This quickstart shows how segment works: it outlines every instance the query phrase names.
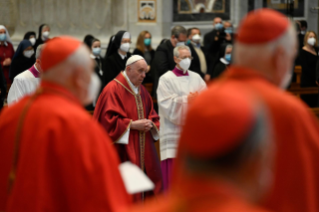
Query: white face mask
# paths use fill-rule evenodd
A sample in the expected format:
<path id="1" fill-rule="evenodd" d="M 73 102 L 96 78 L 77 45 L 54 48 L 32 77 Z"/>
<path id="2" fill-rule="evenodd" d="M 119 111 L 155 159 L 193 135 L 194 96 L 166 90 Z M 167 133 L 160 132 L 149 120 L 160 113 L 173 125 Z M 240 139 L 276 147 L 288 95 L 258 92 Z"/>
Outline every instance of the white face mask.
<path id="1" fill-rule="evenodd" d="M 120 50 L 125 52 L 129 52 L 130 47 L 130 43 L 123 43 L 122 45 L 121 43 Z"/>
<path id="2" fill-rule="evenodd" d="M 307 41 L 308 44 L 312 46 L 314 46 L 316 42 L 316 39 L 314 38 L 309 38 Z"/>
<path id="3" fill-rule="evenodd" d="M 186 59 L 181 60 L 179 64 L 182 69 L 183 69 L 183 70 L 184 75 L 189 68 L 191 64 L 191 60 L 188 58 L 184 58 Z"/>
<path id="4" fill-rule="evenodd" d="M 24 51 L 23 53 L 25 57 L 29 58 L 34 54 L 34 50 L 27 50 L 29 51 Z"/>
<path id="5" fill-rule="evenodd" d="M 185 42 L 177 42 L 176 45 L 176 47 L 180 46 L 184 46 L 185 44 Z"/>
<path id="6" fill-rule="evenodd" d="M 306 33 L 306 31 L 301 31 L 300 33 L 303 35 L 307 34 Z"/>
<path id="7" fill-rule="evenodd" d="M 36 41 L 36 39 L 34 38 L 30 38 L 29 40 L 31 43 L 33 47 Z"/>
<path id="8" fill-rule="evenodd" d="M 84 103 L 86 105 L 90 104 L 91 103 L 96 100 L 97 97 L 100 90 L 101 84 L 100 80 L 96 73 L 95 72 L 91 74 L 91 78 L 90 83 L 88 89 L 87 97 Z"/>
<path id="9" fill-rule="evenodd" d="M 48 38 L 50 33 L 48 32 L 50 31 L 46 31 L 42 33 L 42 35 L 44 38 Z"/>
<path id="10" fill-rule="evenodd" d="M 201 36 L 199 34 L 195 34 L 192 38 L 192 39 L 195 43 L 199 43 L 201 40 Z"/>

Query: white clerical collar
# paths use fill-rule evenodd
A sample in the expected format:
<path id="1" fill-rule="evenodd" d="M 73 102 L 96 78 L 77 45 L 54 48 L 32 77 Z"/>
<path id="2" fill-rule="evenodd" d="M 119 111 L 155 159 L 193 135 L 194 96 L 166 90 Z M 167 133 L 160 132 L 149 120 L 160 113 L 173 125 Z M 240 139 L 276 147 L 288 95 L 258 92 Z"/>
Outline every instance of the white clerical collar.
<path id="1" fill-rule="evenodd" d="M 138 94 L 139 88 L 140 87 L 136 87 L 130 80 L 126 73 L 126 71 L 124 71 L 124 75 L 126 78 L 129 84 L 133 90 L 135 94 Z"/>
<path id="2" fill-rule="evenodd" d="M 220 60 L 223 64 L 228 65 L 229 65 L 229 62 L 224 58 L 220 58 Z"/>
<path id="3" fill-rule="evenodd" d="M 34 67 L 40 74 L 40 72 L 37 68 L 35 64 L 34 63 Z"/>
<path id="4" fill-rule="evenodd" d="M 118 52 L 118 53 L 122 59 L 123 61 L 125 59 L 127 55 L 123 55 Z"/>

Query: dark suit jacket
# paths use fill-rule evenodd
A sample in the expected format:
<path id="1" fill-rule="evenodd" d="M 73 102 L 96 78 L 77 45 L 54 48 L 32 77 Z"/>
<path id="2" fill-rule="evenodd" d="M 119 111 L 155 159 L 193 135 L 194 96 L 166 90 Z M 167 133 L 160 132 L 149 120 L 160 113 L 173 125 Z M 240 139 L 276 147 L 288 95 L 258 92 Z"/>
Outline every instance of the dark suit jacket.
<path id="1" fill-rule="evenodd" d="M 150 70 L 146 75 L 145 79 L 144 79 L 143 83 L 149 83 L 153 82 L 153 78 Z M 144 56 L 143 52 L 138 49 L 135 49 L 133 53 L 133 55 L 139 55 L 143 57 L 144 57 Z M 151 57 L 151 61 L 150 65 L 151 65 L 155 55 L 155 51 L 153 49 L 150 51 Z"/>
<path id="2" fill-rule="evenodd" d="M 153 78 L 153 96 L 156 97 L 156 91 L 159 79 L 160 75 L 161 76 L 169 70 L 173 70 L 176 64 L 175 65 L 173 53 L 174 48 L 172 45 L 170 40 L 166 40 L 161 44 L 158 47 L 155 52 L 155 55 L 153 61 L 151 65 L 151 71 L 150 71 Z"/>
<path id="3" fill-rule="evenodd" d="M 205 75 L 201 72 L 201 69 L 199 57 L 196 52 L 194 46 L 190 43 L 190 44 L 186 45 L 190 48 L 192 57 L 193 57 L 193 59 L 191 63 L 190 70 L 195 72 L 199 74 L 203 79 Z M 206 55 L 204 47 L 201 47 L 202 52 L 203 51 L 205 58 L 206 62 L 207 72 L 208 74 L 208 65 L 207 60 L 208 62 Z"/>

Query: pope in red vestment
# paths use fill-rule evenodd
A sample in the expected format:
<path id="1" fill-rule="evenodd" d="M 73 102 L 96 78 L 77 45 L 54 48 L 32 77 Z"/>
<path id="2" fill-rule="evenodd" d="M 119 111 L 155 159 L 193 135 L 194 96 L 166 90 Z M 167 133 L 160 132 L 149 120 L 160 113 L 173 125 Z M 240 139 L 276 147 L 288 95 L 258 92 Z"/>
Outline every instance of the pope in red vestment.
<path id="1" fill-rule="evenodd" d="M 100 95 L 94 113 L 94 118 L 101 123 L 113 141 L 119 155 L 121 162 L 129 161 L 138 166 L 145 172 L 155 185 L 155 190 L 134 195 L 134 201 L 140 201 L 147 197 L 160 193 L 162 189 L 162 176 L 158 157 L 154 143 L 156 136 L 158 140 L 159 118 L 153 107 L 153 102 L 147 90 L 141 84 L 145 76 L 145 71 L 147 67 L 145 60 L 141 57 L 137 56 L 133 56 L 127 61 L 127 65 L 130 69 L 120 73 L 117 77 L 106 86 Z M 134 129 L 132 125 L 139 120 L 143 120 L 148 121 L 152 125 L 150 130 L 147 131 Z"/>
<path id="2" fill-rule="evenodd" d="M 81 42 L 69 37 L 60 37 L 48 42 L 44 48 L 41 56 L 43 75 L 43 80 L 36 93 L 3 110 L 0 116 L 0 132 L 1 136 L 0 149 L 0 211 L 13 212 L 21 211 L 32 212 L 52 211 L 56 212 L 105 211 L 117 211 L 125 208 L 131 204 L 131 198 L 127 193 L 119 171 L 119 160 L 109 138 L 102 127 L 85 111 L 82 105 L 88 97 L 82 96 L 84 87 L 76 87 L 71 83 L 81 80 L 85 72 L 89 76 L 93 70 L 88 51 Z M 84 58 L 80 70 L 76 59 Z M 68 60 L 69 56 L 73 61 Z"/>
<path id="3" fill-rule="evenodd" d="M 273 184 L 268 194 L 261 204 L 274 211 L 283 212 L 299 212 L 304 211 L 311 212 L 315 212 L 319 211 L 319 167 L 318 163 L 319 157 L 319 127 L 317 118 L 311 112 L 309 108 L 295 97 L 278 88 L 288 86 L 296 51 L 296 37 L 295 30 L 287 18 L 279 13 L 269 9 L 262 9 L 248 14 L 239 27 L 237 39 L 234 46 L 234 58 L 233 65 L 220 79 L 211 84 L 217 88 L 226 87 L 235 84 L 241 85 L 245 89 L 250 91 L 260 98 L 268 108 L 270 117 L 274 130 L 274 136 L 276 148 L 273 173 L 274 171 Z"/>

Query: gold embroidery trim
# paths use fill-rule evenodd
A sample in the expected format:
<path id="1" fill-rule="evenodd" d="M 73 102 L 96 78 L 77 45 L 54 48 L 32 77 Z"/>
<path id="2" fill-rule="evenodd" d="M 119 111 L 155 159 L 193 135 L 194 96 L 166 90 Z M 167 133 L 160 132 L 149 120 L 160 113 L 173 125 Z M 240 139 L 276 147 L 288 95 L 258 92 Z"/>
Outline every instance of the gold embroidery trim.
<path id="1" fill-rule="evenodd" d="M 113 79 L 125 88 L 125 89 L 133 95 L 135 96 L 135 93 L 133 92 L 129 89 L 123 84 L 116 79 Z"/>

